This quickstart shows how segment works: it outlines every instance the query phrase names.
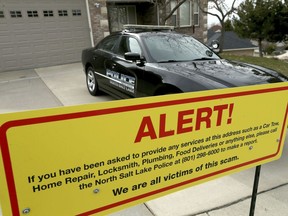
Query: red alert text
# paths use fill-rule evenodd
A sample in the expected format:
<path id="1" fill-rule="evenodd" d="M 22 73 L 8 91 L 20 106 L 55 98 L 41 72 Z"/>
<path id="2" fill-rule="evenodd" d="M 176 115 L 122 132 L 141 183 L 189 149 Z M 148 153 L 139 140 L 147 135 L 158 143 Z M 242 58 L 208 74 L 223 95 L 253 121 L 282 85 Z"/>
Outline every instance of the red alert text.
<path id="1" fill-rule="evenodd" d="M 212 107 L 204 107 L 196 109 L 192 109 L 180 111 L 177 114 L 177 125 L 175 125 L 174 129 L 169 128 L 168 130 L 166 127 L 166 122 L 170 116 L 164 113 L 159 115 L 160 116 L 156 119 L 149 116 L 144 116 L 139 127 L 134 143 L 140 143 L 144 137 L 152 140 L 155 139 L 187 133 L 203 129 L 206 129 L 220 126 L 224 124 L 232 124 L 232 117 L 234 105 L 233 103 L 231 104 L 227 104 L 219 105 Z M 158 128 L 154 127 L 159 124 Z"/>

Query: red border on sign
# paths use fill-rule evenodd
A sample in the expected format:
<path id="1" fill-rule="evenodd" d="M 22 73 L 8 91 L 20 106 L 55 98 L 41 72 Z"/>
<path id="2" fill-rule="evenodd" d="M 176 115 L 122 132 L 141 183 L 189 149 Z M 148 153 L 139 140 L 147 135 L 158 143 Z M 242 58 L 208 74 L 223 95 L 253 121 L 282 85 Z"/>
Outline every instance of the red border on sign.
<path id="1" fill-rule="evenodd" d="M 14 216 L 20 216 L 17 195 L 9 149 L 6 133 L 10 128 L 27 125 L 51 122 L 95 116 L 111 114 L 139 110 L 177 105 L 188 103 L 200 102 L 228 98 L 267 93 L 283 91 L 288 91 L 288 86 L 280 87 L 256 90 L 222 94 L 216 95 L 182 99 L 167 101 L 144 104 L 134 105 L 96 110 L 82 112 L 57 115 L 10 121 L 3 124 L 0 128 L 0 146 L 5 172 L 9 195 L 12 212 Z M 284 135 L 288 113 L 288 103 L 286 109 L 286 113 L 284 113 L 284 120 L 278 147 L 277 151 L 273 154 L 224 169 L 182 182 L 166 187 L 124 200 L 82 213 L 78 214 L 78 216 L 86 216 L 97 213 L 122 205 L 160 193 L 166 191 L 188 184 L 195 182 L 223 173 L 245 166 L 253 164 L 277 156 L 280 150 Z"/>

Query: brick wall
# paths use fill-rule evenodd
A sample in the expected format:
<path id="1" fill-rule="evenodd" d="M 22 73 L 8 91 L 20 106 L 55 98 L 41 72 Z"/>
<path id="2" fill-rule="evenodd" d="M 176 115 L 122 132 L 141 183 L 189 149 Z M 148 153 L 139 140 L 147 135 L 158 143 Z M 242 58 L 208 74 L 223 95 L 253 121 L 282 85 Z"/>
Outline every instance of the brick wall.
<path id="1" fill-rule="evenodd" d="M 107 9 L 106 0 L 88 0 L 89 5 L 89 9 L 91 24 L 92 31 L 94 44 L 96 44 L 104 37 L 108 35 L 109 35 L 109 29 L 108 16 Z"/>
<path id="2" fill-rule="evenodd" d="M 107 7 L 106 0 L 88 0 L 92 32 L 93 36 L 94 44 L 97 44 L 101 39 L 110 34 L 109 29 L 108 12 Z M 176 31 L 187 34 L 192 35 L 196 38 L 205 43 L 207 42 L 207 15 L 203 14 L 200 9 L 199 14 L 199 26 L 191 27 L 180 28 L 176 28 Z M 138 24 L 152 24 L 157 25 L 157 9 L 156 5 L 141 5 L 137 4 L 137 12 Z M 161 17 L 163 17 L 162 13 L 168 14 L 170 7 L 163 7 L 159 6 L 160 18 L 160 25 L 161 23 Z M 207 9 L 207 0 L 200 1 L 202 7 Z M 167 25 L 171 25 L 168 19 Z"/>

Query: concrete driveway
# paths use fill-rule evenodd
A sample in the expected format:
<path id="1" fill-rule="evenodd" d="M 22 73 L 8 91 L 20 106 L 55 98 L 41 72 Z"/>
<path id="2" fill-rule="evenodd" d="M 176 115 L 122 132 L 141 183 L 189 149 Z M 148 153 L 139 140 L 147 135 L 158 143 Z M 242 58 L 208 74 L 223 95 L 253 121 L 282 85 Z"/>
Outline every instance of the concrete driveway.
<path id="1" fill-rule="evenodd" d="M 82 66 L 79 62 L 74 64 L 64 65 L 52 67 L 17 71 L 4 72 L 0 73 L 0 102 L 1 100 L 0 109 L 1 113 L 17 111 L 65 106 L 92 103 L 113 100 L 113 98 L 107 95 L 96 97 L 92 97 L 88 92 L 85 85 L 85 77 Z"/>
<path id="2" fill-rule="evenodd" d="M 0 73 L 0 113 L 65 106 L 93 103 L 97 103 L 114 100 L 111 96 L 105 95 L 94 97 L 89 94 L 85 85 L 85 77 L 80 63 L 76 63 L 67 65 L 11 72 L 6 72 Z M 251 197 L 255 168 L 224 177 L 165 196 L 119 212 L 112 214 L 114 216 L 133 216 L 150 216 L 154 215 L 161 216 L 182 216 L 186 215 L 217 216 L 245 216 L 249 215 L 250 195 Z M 262 168 L 259 189 L 260 194 L 257 199 L 255 216 L 280 216 L 287 215 L 288 209 L 288 140 L 286 135 L 286 143 L 282 158 L 274 162 L 263 165 Z"/>

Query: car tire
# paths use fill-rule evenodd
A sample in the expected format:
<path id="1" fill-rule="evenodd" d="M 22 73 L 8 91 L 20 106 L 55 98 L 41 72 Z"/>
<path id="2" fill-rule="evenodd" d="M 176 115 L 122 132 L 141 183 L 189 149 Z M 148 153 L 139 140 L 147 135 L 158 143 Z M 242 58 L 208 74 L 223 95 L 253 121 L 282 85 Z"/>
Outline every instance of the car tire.
<path id="1" fill-rule="evenodd" d="M 92 96 L 95 96 L 99 94 L 98 82 L 97 81 L 94 69 L 91 67 L 90 66 L 87 70 L 86 75 L 86 82 L 87 88 L 89 92 Z"/>

